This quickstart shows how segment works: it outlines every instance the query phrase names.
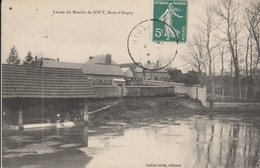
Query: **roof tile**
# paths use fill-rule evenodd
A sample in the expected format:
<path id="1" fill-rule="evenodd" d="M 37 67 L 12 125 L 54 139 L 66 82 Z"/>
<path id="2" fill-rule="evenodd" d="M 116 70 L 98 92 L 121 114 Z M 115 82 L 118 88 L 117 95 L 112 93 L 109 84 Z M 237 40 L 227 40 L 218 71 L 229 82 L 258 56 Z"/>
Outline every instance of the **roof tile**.
<path id="1" fill-rule="evenodd" d="M 2 94 L 3 98 L 14 98 L 18 97 L 31 98 L 85 98 L 96 97 L 95 91 L 90 82 L 82 71 L 83 70 L 75 69 L 52 68 L 42 67 L 18 66 L 12 65 L 2 64 Z"/>

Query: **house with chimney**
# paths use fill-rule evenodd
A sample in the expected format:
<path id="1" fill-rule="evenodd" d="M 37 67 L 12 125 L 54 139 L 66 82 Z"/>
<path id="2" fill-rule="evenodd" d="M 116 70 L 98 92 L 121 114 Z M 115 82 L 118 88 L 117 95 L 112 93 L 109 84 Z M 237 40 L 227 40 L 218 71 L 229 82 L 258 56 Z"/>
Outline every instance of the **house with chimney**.
<path id="1" fill-rule="evenodd" d="M 62 61 L 41 59 L 41 64 L 38 64 L 43 67 L 62 68 L 68 69 L 67 68 L 81 69 L 87 77 L 92 83 L 94 85 L 111 85 L 114 79 L 117 80 L 124 80 L 125 75 L 118 64 L 112 60 L 112 58 L 111 54 L 104 54 L 106 55 L 90 56 L 88 61 L 84 63 L 63 62 Z"/>
<path id="2" fill-rule="evenodd" d="M 58 68 L 71 69 L 78 69 L 82 70 L 86 77 L 90 80 L 96 91 L 98 96 L 101 97 L 121 97 L 125 95 L 126 95 L 126 90 L 125 86 L 126 82 L 125 79 L 125 75 L 118 64 L 112 60 L 112 58 L 111 54 L 104 54 L 106 55 L 90 56 L 88 61 L 84 63 L 80 63 L 64 62 L 57 60 L 44 59 L 40 59 L 41 62 L 36 65 L 41 65 L 41 67 Z"/>
<path id="3" fill-rule="evenodd" d="M 81 67 L 83 71 L 91 81 L 112 81 L 115 79 L 116 79 L 124 80 L 125 75 L 123 71 L 122 71 L 120 67 L 117 63 L 113 61 L 110 54 L 105 54 L 107 55 L 100 55 L 93 57 L 90 56 L 88 61 Z"/>
<path id="4" fill-rule="evenodd" d="M 135 70 L 136 77 L 141 78 L 144 80 L 152 80 L 165 81 L 169 81 L 169 78 L 168 71 L 164 69 L 158 69 L 160 68 L 158 60 L 156 63 L 153 63 L 149 61 L 146 62 L 148 63 L 144 66 L 148 69 L 144 69 L 138 66 Z"/>
<path id="5" fill-rule="evenodd" d="M 126 71 L 129 69 L 132 71 L 133 75 L 131 78 L 137 80 L 139 79 L 144 80 L 154 80 L 165 81 L 169 81 L 169 78 L 168 71 L 164 69 L 159 69 L 159 61 L 155 62 L 157 63 L 151 63 L 149 60 L 145 66 L 145 67 L 150 70 L 146 70 L 140 67 L 136 64 L 134 63 L 130 63 L 120 64 L 121 69 Z M 130 79 L 127 75 L 128 79 Z M 140 64 L 142 63 L 137 63 Z"/>

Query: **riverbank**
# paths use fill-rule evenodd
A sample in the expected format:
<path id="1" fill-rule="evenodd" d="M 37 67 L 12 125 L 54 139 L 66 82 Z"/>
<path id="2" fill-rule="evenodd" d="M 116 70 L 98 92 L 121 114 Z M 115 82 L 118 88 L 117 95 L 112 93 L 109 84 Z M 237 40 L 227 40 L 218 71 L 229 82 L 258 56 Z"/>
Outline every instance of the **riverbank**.
<path id="1" fill-rule="evenodd" d="M 143 119 L 167 117 L 180 117 L 194 115 L 208 115 L 212 116 L 225 114 L 226 115 L 235 115 L 239 117 L 244 120 L 249 120 L 260 126 L 260 112 L 259 108 L 250 106 L 240 107 L 226 107 L 228 108 L 221 107 L 212 109 L 203 107 L 200 101 L 192 99 L 186 96 L 176 96 L 172 97 L 145 97 L 135 98 L 113 99 L 107 99 L 96 101 L 90 102 L 90 111 L 94 111 L 105 106 L 108 108 L 99 111 L 95 113 L 90 114 L 90 122 L 94 124 L 95 123 L 105 122 L 113 120 L 131 123 L 132 122 L 138 121 Z"/>
<path id="2" fill-rule="evenodd" d="M 218 115 L 220 116 L 225 115 L 233 115 L 237 116 L 246 121 L 254 122 L 255 124 L 260 126 L 260 105 L 257 103 L 253 104 L 241 103 L 222 103 L 216 102 L 213 109 L 203 107 L 200 101 L 192 99 L 187 96 L 183 95 L 177 95 L 172 97 L 134 97 L 136 98 L 129 97 L 120 99 L 116 98 L 93 99 L 89 101 L 89 118 L 90 124 L 97 124 L 116 121 L 117 122 L 132 123 L 137 122 L 141 120 L 146 120 L 160 118 L 170 117 L 174 118 L 183 117 L 194 115 L 207 115 L 211 116 Z M 24 125 L 24 128 L 57 127 L 56 123 L 45 123 L 41 124 L 32 124 Z M 18 126 L 12 126 L 8 125 L 2 128 L 4 130 L 14 130 L 18 129 Z M 78 125 L 82 125 L 85 123 L 81 122 L 73 123 L 69 122 L 64 124 L 70 126 Z"/>

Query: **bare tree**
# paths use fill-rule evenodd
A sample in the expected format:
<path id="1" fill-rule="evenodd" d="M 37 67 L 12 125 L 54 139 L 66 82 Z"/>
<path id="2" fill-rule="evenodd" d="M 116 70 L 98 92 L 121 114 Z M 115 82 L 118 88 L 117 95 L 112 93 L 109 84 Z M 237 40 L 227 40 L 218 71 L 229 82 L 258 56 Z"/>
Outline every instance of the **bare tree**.
<path id="1" fill-rule="evenodd" d="M 214 62 L 214 56 L 213 52 L 215 48 L 221 44 L 225 39 L 225 38 L 222 39 L 215 34 L 217 33 L 215 33 L 218 28 L 218 24 L 214 21 L 213 16 L 214 15 L 212 6 L 207 6 L 205 9 L 205 18 L 201 18 L 202 23 L 200 29 L 205 38 L 205 41 L 204 46 L 206 50 L 208 63 L 208 74 L 211 86 L 211 96 L 209 99 L 210 104 L 213 105 L 213 104 L 215 97 L 215 84 L 214 77 L 215 75 L 213 69 Z"/>
<path id="2" fill-rule="evenodd" d="M 207 64 L 207 60 L 205 54 L 204 44 L 204 40 L 200 33 L 199 35 L 194 35 L 190 41 L 188 43 L 188 53 L 187 57 L 183 58 L 186 63 L 187 63 L 190 68 L 192 68 L 196 69 L 199 73 L 199 76 L 204 69 L 205 71 L 205 67 Z"/>
<path id="3" fill-rule="evenodd" d="M 218 54 L 220 55 L 221 65 L 221 100 L 224 101 L 225 90 L 224 87 L 225 89 L 224 82 L 224 70 L 225 64 L 224 66 L 225 60 L 224 56 L 228 51 L 225 47 L 225 45 L 219 45 L 218 48 Z"/>
<path id="4" fill-rule="evenodd" d="M 247 4 L 245 8 L 245 18 L 246 26 L 248 33 L 247 43 L 246 62 L 246 78 L 248 82 L 249 90 L 249 95 L 252 99 L 253 98 L 255 94 L 254 88 L 255 84 L 255 79 L 254 81 L 255 75 L 255 71 L 257 67 L 258 61 L 259 63 L 260 53 L 260 48 L 259 44 L 260 32 L 259 34 L 260 28 L 260 23 L 259 25 L 260 19 L 260 2 L 259 2 L 252 0 L 247 3 Z M 250 76 L 248 76 L 248 66 L 249 68 L 249 72 Z M 250 56 L 248 61 L 248 55 Z M 249 61 L 249 66 L 248 64 Z"/>
<path id="5" fill-rule="evenodd" d="M 224 28 L 219 28 L 220 31 L 226 36 L 229 48 L 232 58 L 232 63 L 234 66 L 235 81 L 234 82 L 234 95 L 237 100 L 240 96 L 241 98 L 240 85 L 240 78 L 239 57 L 239 47 L 238 42 L 239 42 L 238 38 L 239 38 L 240 29 L 239 28 L 241 24 L 238 19 L 239 13 L 239 4 L 236 3 L 231 0 L 219 0 L 218 3 L 214 9 L 215 12 L 223 22 L 224 24 Z"/>

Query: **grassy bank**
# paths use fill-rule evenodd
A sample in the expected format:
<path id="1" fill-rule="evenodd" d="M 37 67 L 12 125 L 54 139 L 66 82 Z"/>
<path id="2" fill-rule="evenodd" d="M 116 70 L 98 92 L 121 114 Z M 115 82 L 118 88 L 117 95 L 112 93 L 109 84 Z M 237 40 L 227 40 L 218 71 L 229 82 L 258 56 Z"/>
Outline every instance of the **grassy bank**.
<path id="1" fill-rule="evenodd" d="M 174 97 L 144 97 L 134 98 L 112 99 L 107 99 L 92 101 L 90 104 L 90 111 L 94 111 L 101 108 L 106 106 L 107 107 L 103 110 L 98 111 L 90 115 L 90 121 L 94 123 L 97 122 L 104 122 L 108 120 L 117 120 L 127 122 L 133 122 L 137 120 L 141 120 L 147 118 L 173 117 L 182 117 L 192 115 L 208 115 L 212 116 L 217 115 L 226 115 L 235 116 L 244 120 L 250 120 L 250 122 L 254 121 L 254 123 L 258 124 L 260 120 L 260 109 L 235 108 L 215 108 L 213 109 L 202 107 L 201 103 L 197 100 L 190 99 L 189 97 L 181 96 L 176 96 Z"/>

